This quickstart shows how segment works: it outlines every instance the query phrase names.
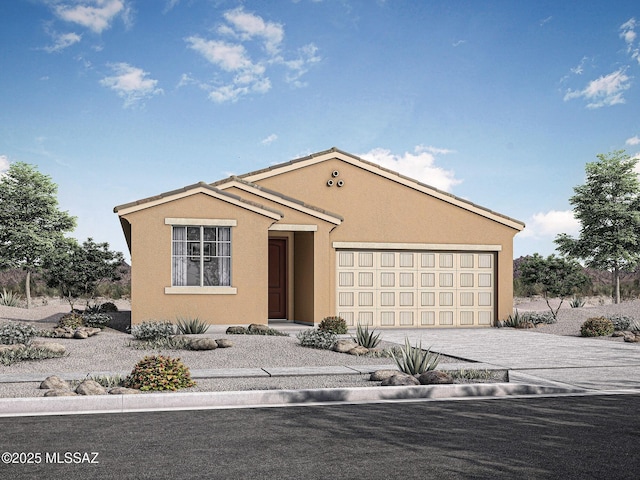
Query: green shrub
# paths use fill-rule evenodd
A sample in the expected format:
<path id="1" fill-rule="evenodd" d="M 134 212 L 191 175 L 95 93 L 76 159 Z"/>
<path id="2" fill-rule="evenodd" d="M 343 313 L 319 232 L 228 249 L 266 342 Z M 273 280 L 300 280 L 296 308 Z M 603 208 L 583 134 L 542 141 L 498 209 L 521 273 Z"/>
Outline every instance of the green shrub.
<path id="1" fill-rule="evenodd" d="M 104 313 L 94 313 L 86 314 L 82 314 L 83 324 L 88 327 L 104 329 L 108 325 L 111 320 L 111 316 Z"/>
<path id="2" fill-rule="evenodd" d="M 0 344 L 10 345 L 13 344 L 20 344 L 29 345 L 34 337 L 38 335 L 38 330 L 30 325 L 12 322 L 0 325 Z"/>
<path id="3" fill-rule="evenodd" d="M 613 323 L 614 330 L 618 331 L 623 330 L 629 330 L 630 327 L 634 319 L 623 315 L 614 315 L 606 317 Z"/>
<path id="4" fill-rule="evenodd" d="M 21 302 L 21 296 L 16 293 L 7 290 L 3 288 L 3 290 L 0 294 L 0 306 L 18 307 Z"/>
<path id="5" fill-rule="evenodd" d="M 321 331 L 328 331 L 334 333 L 338 335 L 342 334 L 346 334 L 348 330 L 347 325 L 344 319 L 338 316 L 328 316 L 330 317 L 325 317 L 319 325 L 318 328 Z"/>
<path id="6" fill-rule="evenodd" d="M 99 313 L 114 313 L 118 312 L 118 307 L 112 302 L 106 302 L 100 305 L 99 306 Z"/>
<path id="7" fill-rule="evenodd" d="M 499 328 L 503 327 L 520 328 L 524 328 L 531 325 L 524 322 L 526 322 L 523 315 L 521 315 L 516 309 L 515 313 L 509 315 L 505 320 L 496 322 L 495 326 Z"/>
<path id="8" fill-rule="evenodd" d="M 406 374 L 414 375 L 421 374 L 427 371 L 434 370 L 438 365 L 440 358 L 440 353 L 431 352 L 430 348 L 423 350 L 421 342 L 415 347 L 411 346 L 408 338 L 405 338 L 405 346 L 399 348 L 400 352 L 398 355 L 397 350 L 391 350 L 392 355 L 399 369 Z"/>
<path id="9" fill-rule="evenodd" d="M 604 317 L 594 317 L 586 320 L 582 325 L 580 330 L 581 336 L 588 337 L 602 336 L 611 335 L 614 331 L 614 326 L 611 320 Z"/>
<path id="10" fill-rule="evenodd" d="M 327 331 L 323 331 L 312 329 L 298 332 L 297 337 L 301 346 L 327 350 L 332 348 L 336 341 L 337 337 L 333 332 Z"/>
<path id="11" fill-rule="evenodd" d="M 155 340 L 169 337 L 175 334 L 175 327 L 171 322 L 147 321 L 131 327 L 130 332 L 137 340 Z"/>
<path id="12" fill-rule="evenodd" d="M 197 318 L 191 319 L 187 319 L 177 318 L 177 328 L 180 334 L 202 334 L 206 333 L 209 327 L 207 323 L 202 322 Z"/>
<path id="13" fill-rule="evenodd" d="M 131 374 L 127 376 L 124 382 L 124 387 L 139 389 L 143 391 L 157 391 L 170 390 L 174 391 L 179 389 L 191 387 L 196 384 L 191 378 L 189 370 L 178 358 L 174 358 L 157 355 L 152 356 L 147 356 L 137 363 Z"/>
<path id="14" fill-rule="evenodd" d="M 524 321 L 532 323 L 535 325 L 544 324 L 551 324 L 556 323 L 556 320 L 550 312 L 525 312 L 522 316 Z"/>
<path id="15" fill-rule="evenodd" d="M 57 326 L 61 328 L 68 327 L 74 329 L 83 326 L 83 317 L 79 313 L 72 312 L 62 316 L 58 322 Z"/>
<path id="16" fill-rule="evenodd" d="M 541 324 L 552 324 L 556 322 L 556 320 L 550 312 L 529 312 L 519 313 L 517 309 L 514 314 L 509 315 L 505 320 L 496 322 L 495 327 L 529 328 Z"/>
<path id="17" fill-rule="evenodd" d="M 124 386 L 125 378 L 127 378 L 117 374 L 115 375 L 95 375 L 87 376 L 87 379 L 95 381 L 102 386 L 106 388 L 110 388 Z"/>
<path id="18" fill-rule="evenodd" d="M 62 357 L 68 354 L 61 352 L 54 352 L 45 348 L 27 346 L 27 347 L 15 350 L 0 352 L 0 364 L 7 366 L 23 361 L 29 361 Z"/>
<path id="19" fill-rule="evenodd" d="M 370 332 L 367 325 L 363 328 L 361 324 L 357 324 L 356 336 L 352 338 L 357 344 L 366 348 L 371 349 L 375 348 L 380 342 L 380 333 L 375 334 L 375 328 Z"/>

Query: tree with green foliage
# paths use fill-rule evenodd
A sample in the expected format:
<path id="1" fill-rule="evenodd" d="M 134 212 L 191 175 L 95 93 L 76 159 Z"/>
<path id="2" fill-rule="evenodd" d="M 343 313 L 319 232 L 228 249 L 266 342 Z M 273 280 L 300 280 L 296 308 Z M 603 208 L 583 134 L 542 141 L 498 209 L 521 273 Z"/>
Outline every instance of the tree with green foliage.
<path id="1" fill-rule="evenodd" d="M 620 303 L 620 272 L 634 269 L 640 261 L 640 183 L 635 169 L 638 159 L 630 157 L 623 149 L 607 154 L 599 154 L 597 162 L 586 163 L 586 183 L 574 188 L 575 194 L 569 199 L 574 208 L 574 214 L 581 224 L 578 239 L 565 234 L 558 235 L 555 241 L 559 252 L 571 258 L 584 260 L 586 266 L 596 269 L 611 271 L 614 289 L 614 303 Z"/>
<path id="2" fill-rule="evenodd" d="M 86 299 L 88 303 L 93 298 L 100 283 L 104 281 L 116 281 L 121 279 L 120 271 L 124 258 L 121 252 L 110 251 L 108 243 L 95 243 L 91 237 L 80 245 L 75 239 L 65 238 L 58 242 L 55 252 L 46 263 L 46 277 L 48 286 L 59 289 L 60 295 L 68 301 L 73 312 L 75 302 L 80 298 Z"/>
<path id="3" fill-rule="evenodd" d="M 0 176 L 0 268 L 20 268 L 26 272 L 25 293 L 28 308 L 31 307 L 30 283 L 32 274 L 41 271 L 44 263 L 54 252 L 56 242 L 63 238 L 63 234 L 74 229 L 76 221 L 69 213 L 58 210 L 57 187 L 50 177 L 37 171 L 36 167 L 22 162 L 10 164 L 9 170 Z"/>
<path id="4" fill-rule="evenodd" d="M 572 295 L 589 282 L 589 280 L 582 267 L 577 261 L 551 255 L 547 259 L 536 253 L 534 255 L 525 257 L 520 265 L 520 279 L 522 284 L 542 294 L 554 318 L 557 319 L 557 314 L 565 298 Z M 560 303 L 555 311 L 548 300 L 552 297 L 560 297 Z"/>

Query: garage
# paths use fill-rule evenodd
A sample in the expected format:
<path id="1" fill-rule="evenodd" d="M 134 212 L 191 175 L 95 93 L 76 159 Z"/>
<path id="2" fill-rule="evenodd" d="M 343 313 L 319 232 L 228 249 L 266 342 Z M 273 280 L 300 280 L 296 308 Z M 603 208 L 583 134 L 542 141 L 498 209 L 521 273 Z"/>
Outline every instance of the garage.
<path id="1" fill-rule="evenodd" d="M 495 314 L 495 252 L 420 250 L 414 251 L 354 250 L 336 251 L 337 265 L 337 314 L 345 320 L 349 326 L 364 325 L 374 327 L 468 327 L 492 325 Z"/>

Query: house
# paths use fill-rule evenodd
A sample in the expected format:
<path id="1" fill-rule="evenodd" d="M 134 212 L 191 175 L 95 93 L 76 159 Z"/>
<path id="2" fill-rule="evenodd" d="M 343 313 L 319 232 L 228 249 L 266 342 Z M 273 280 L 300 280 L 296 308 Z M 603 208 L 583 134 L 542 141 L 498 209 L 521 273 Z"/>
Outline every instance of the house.
<path id="1" fill-rule="evenodd" d="M 149 320 L 174 320 L 178 317 L 191 317 L 213 324 L 234 324 L 267 323 L 269 319 L 281 319 L 314 325 L 327 316 L 339 315 L 351 326 L 361 324 L 376 327 L 486 327 L 512 313 L 512 264 L 514 235 L 524 228 L 523 223 L 334 148 L 309 156 L 210 184 L 203 182 L 116 207 L 132 258 L 132 325 Z"/>

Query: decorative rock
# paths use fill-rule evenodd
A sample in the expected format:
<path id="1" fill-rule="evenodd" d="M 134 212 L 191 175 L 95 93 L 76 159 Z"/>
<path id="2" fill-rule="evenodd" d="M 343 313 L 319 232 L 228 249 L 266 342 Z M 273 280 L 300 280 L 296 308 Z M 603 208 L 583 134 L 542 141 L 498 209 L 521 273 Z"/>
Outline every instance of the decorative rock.
<path id="1" fill-rule="evenodd" d="M 190 340 L 190 348 L 193 350 L 211 350 L 215 349 L 219 346 L 216 341 L 210 338 L 199 338 Z"/>
<path id="2" fill-rule="evenodd" d="M 624 340 L 625 342 L 636 343 L 640 342 L 640 336 L 632 334 L 629 334 L 624 336 Z"/>
<path id="3" fill-rule="evenodd" d="M 113 387 L 115 388 L 111 388 L 108 392 L 109 394 L 118 395 L 136 394 L 140 394 L 142 392 L 138 389 L 129 388 L 123 387 Z"/>
<path id="4" fill-rule="evenodd" d="M 57 376 L 53 375 L 48 377 L 41 383 L 39 388 L 42 389 L 65 390 L 71 390 L 70 385 L 64 380 Z"/>
<path id="5" fill-rule="evenodd" d="M 228 348 L 233 346 L 233 342 L 231 340 L 227 339 L 216 339 L 215 341 L 217 344 L 218 348 Z"/>
<path id="6" fill-rule="evenodd" d="M 107 389 L 94 380 L 85 380 L 79 384 L 75 391 L 81 395 L 103 395 L 107 394 Z"/>
<path id="7" fill-rule="evenodd" d="M 89 337 L 99 334 L 101 331 L 101 329 L 96 327 L 82 327 L 83 330 L 86 331 Z"/>
<path id="8" fill-rule="evenodd" d="M 0 353 L 12 351 L 16 351 L 21 350 L 25 348 L 25 344 L 13 344 L 9 345 L 0 345 Z"/>
<path id="9" fill-rule="evenodd" d="M 239 326 L 231 326 L 227 328 L 226 333 L 227 334 L 244 334 L 248 331 L 245 327 Z"/>
<path id="10" fill-rule="evenodd" d="M 610 336 L 615 337 L 623 337 L 630 332 L 620 331 L 614 331 L 612 335 Z"/>
<path id="11" fill-rule="evenodd" d="M 433 370 L 422 373 L 418 378 L 420 385 L 446 384 L 450 384 L 454 383 L 453 379 L 448 373 L 441 371 Z"/>
<path id="12" fill-rule="evenodd" d="M 399 373 L 399 371 L 397 370 L 378 370 L 373 372 L 372 372 L 370 376 L 370 381 L 382 381 L 390 377 Z"/>
<path id="13" fill-rule="evenodd" d="M 342 339 L 336 341 L 333 347 L 333 350 L 340 353 L 346 353 L 355 348 L 358 346 L 357 343 L 351 340 L 347 339 Z"/>
<path id="14" fill-rule="evenodd" d="M 349 354 L 358 356 L 367 354 L 369 350 L 365 347 L 359 345 L 354 348 L 348 351 Z"/>
<path id="15" fill-rule="evenodd" d="M 268 325 L 260 324 L 250 324 L 248 328 L 249 332 L 265 332 L 269 329 Z"/>
<path id="16" fill-rule="evenodd" d="M 85 330 L 79 329 L 77 329 L 74 333 L 74 334 L 73 338 L 78 339 L 84 339 L 88 338 L 89 335 L 88 334 Z"/>
<path id="17" fill-rule="evenodd" d="M 397 373 L 382 381 L 381 386 L 410 386 L 419 385 L 420 383 L 416 378 L 411 375 L 403 374 L 405 373 Z"/>
<path id="18" fill-rule="evenodd" d="M 53 353 L 63 354 L 66 350 L 65 346 L 59 343 L 49 342 L 37 341 L 32 342 L 32 347 L 44 349 Z"/>
<path id="19" fill-rule="evenodd" d="M 49 390 L 43 395 L 46 397 L 71 396 L 77 396 L 78 394 L 70 390 L 58 389 L 51 389 L 53 390 Z"/>

